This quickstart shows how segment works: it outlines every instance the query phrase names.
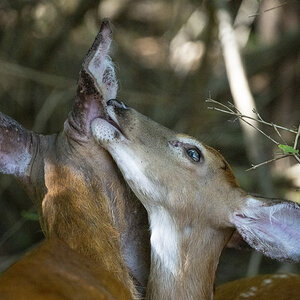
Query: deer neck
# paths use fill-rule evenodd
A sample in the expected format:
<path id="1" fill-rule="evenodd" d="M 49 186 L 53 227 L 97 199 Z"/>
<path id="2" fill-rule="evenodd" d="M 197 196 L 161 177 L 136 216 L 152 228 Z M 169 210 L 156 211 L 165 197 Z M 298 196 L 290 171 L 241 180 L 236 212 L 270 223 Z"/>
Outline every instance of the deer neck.
<path id="1" fill-rule="evenodd" d="M 151 268 L 150 277 L 147 289 L 148 299 L 212 299 L 215 274 L 221 252 L 230 236 L 230 232 L 219 232 L 204 225 L 199 227 L 185 226 L 181 224 L 164 208 L 151 210 L 149 216 L 151 231 Z"/>
<path id="2" fill-rule="evenodd" d="M 50 156 L 45 159 L 44 172 L 46 191 L 41 201 L 42 225 L 45 234 L 48 239 L 57 238 L 63 241 L 72 249 L 95 262 L 106 271 L 113 273 L 116 278 L 131 290 L 132 294 L 135 294 L 135 289 L 121 253 L 121 239 L 120 234 L 113 222 L 118 222 L 122 227 L 122 219 L 115 221 L 115 216 L 109 203 L 113 195 L 117 200 L 122 196 L 118 194 L 110 195 L 111 188 L 103 180 L 101 175 L 94 173 L 94 165 L 90 165 L 86 162 L 78 161 L 78 165 L 82 164 L 85 168 L 81 172 L 75 161 L 70 164 L 66 164 L 63 158 Z"/>

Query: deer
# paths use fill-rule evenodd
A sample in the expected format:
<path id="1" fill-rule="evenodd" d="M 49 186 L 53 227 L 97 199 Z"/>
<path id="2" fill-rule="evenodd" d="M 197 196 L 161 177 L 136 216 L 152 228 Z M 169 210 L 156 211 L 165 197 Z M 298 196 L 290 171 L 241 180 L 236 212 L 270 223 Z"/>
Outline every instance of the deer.
<path id="1" fill-rule="evenodd" d="M 76 100 L 61 132 L 47 136 L 27 130 L 14 120 L 0 112 L 0 172 L 15 176 L 33 201 L 39 216 L 41 226 L 46 238 L 38 247 L 8 269 L 0 278 L 0 299 L 27 299 L 135 299 L 144 297 L 150 266 L 150 242 L 148 220 L 146 211 L 124 180 L 114 161 L 106 150 L 98 145 L 92 137 L 91 125 L 92 119 L 106 116 L 106 100 L 116 96 L 118 86 L 114 66 L 109 55 L 112 38 L 112 31 L 108 20 L 104 20 L 93 44 L 85 57 L 79 76 Z"/>
<path id="2" fill-rule="evenodd" d="M 217 150 L 185 134 L 179 134 L 155 122 L 116 99 L 110 99 L 107 103 L 107 118 L 95 118 L 92 123 L 92 130 L 95 140 L 110 153 L 121 171 L 126 181 L 147 210 L 151 232 L 151 266 L 146 295 L 148 299 L 160 300 L 165 299 L 213 299 L 215 275 L 221 252 L 234 235 L 240 235 L 248 245 L 272 259 L 296 262 L 300 261 L 300 204 L 280 199 L 275 200 L 251 195 L 242 190 L 237 181 L 229 164 Z M 269 275 L 240 280 L 220 286 L 216 291 L 215 299 L 225 300 L 236 299 L 299 299 L 300 291 L 300 276 L 284 274 L 278 277 Z"/>

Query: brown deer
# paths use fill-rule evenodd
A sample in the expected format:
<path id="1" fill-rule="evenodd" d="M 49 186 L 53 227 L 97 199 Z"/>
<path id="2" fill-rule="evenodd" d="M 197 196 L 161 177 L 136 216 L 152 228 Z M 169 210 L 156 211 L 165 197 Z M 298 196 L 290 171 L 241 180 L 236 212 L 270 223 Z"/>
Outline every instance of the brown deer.
<path id="1" fill-rule="evenodd" d="M 0 172 L 16 176 L 34 201 L 46 239 L 37 249 L 15 264 L 0 277 L 0 300 L 7 299 L 131 299 L 143 296 L 149 272 L 150 250 L 148 223 L 146 211 L 127 186 L 110 155 L 94 141 L 91 132 L 91 121 L 97 117 L 104 117 L 106 113 L 104 104 L 108 99 L 116 96 L 118 85 L 111 60 L 108 56 L 111 42 L 111 31 L 108 21 L 104 21 L 92 47 L 85 58 L 79 77 L 77 95 L 74 106 L 64 125 L 64 129 L 61 133 L 48 136 L 44 136 L 26 130 L 8 116 L 0 113 Z"/>
<path id="2" fill-rule="evenodd" d="M 215 274 L 221 252 L 236 229 L 247 243 L 255 249 L 274 259 L 296 261 L 300 261 L 300 208 L 298 204 L 282 200 L 274 200 L 251 196 L 240 188 L 229 165 L 219 152 L 189 136 L 176 133 L 158 124 L 124 104 L 112 99 L 107 102 L 108 119 L 98 118 L 92 122 L 93 135 L 98 142 L 109 151 L 120 169 L 125 179 L 147 210 L 151 229 L 151 269 L 146 298 L 158 300 L 163 299 L 212 299 Z M 224 300 L 233 299 L 270 299 L 300 299 L 300 276 L 285 275 L 277 284 L 277 288 L 271 288 L 272 277 L 261 277 L 243 282 L 236 282 L 219 289 L 216 298 Z"/>

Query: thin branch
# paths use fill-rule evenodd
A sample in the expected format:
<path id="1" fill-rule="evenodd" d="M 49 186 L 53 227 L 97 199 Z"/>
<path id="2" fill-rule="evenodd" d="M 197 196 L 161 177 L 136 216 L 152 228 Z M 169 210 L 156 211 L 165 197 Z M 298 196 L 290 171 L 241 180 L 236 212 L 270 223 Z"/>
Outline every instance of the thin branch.
<path id="1" fill-rule="evenodd" d="M 277 145 L 281 144 L 275 140 L 268 135 L 263 131 L 256 126 L 247 121 L 241 117 L 240 119 L 250 126 L 258 131 L 267 138 Z"/>
<path id="2" fill-rule="evenodd" d="M 291 156 L 291 154 L 286 154 L 288 155 L 283 155 L 279 157 L 274 158 L 270 160 L 262 162 L 262 163 L 255 165 L 251 165 L 253 166 L 245 171 L 248 171 L 253 170 L 263 165 L 265 165 L 272 162 L 285 158 L 289 156 Z"/>
<path id="3" fill-rule="evenodd" d="M 300 134 L 300 124 L 299 124 L 297 133 L 295 139 L 293 148 L 296 150 L 298 142 L 298 141 Z M 298 155 L 296 154 L 294 154 L 295 159 L 300 163 L 300 159 Z"/>
<path id="4" fill-rule="evenodd" d="M 287 4 L 287 1 L 279 5 L 266 9 L 263 11 L 265 13 L 271 11 L 275 9 L 281 8 L 283 6 Z M 249 15 L 249 18 L 259 16 L 260 14 L 261 13 L 257 13 L 255 14 Z"/>
<path id="5" fill-rule="evenodd" d="M 284 144 L 288 144 L 287 143 L 280 133 L 278 129 L 276 127 L 274 123 L 272 123 L 274 129 L 283 142 Z"/>
<path id="6" fill-rule="evenodd" d="M 213 106 L 207 108 L 213 110 L 236 116 L 236 118 L 241 120 L 258 131 L 278 146 L 280 144 L 275 140 L 260 129 L 256 126 L 245 120 L 246 119 L 250 119 L 272 127 L 287 146 L 286 142 L 283 138 L 278 129 L 288 131 L 296 134 L 293 148 L 296 150 L 300 134 L 300 123 L 297 132 L 288 128 L 264 121 L 258 112 L 254 108 L 253 112 L 256 114 L 257 118 L 250 117 L 241 113 L 233 104 L 229 102 L 229 106 L 228 106 L 210 98 L 205 101 L 208 103 L 212 103 L 216 104 L 220 106 L 225 109 L 218 108 Z M 256 165 L 246 171 L 255 169 L 260 166 L 267 164 L 274 161 L 288 156 L 293 156 L 300 164 L 300 159 L 298 154 L 288 154 L 280 157 L 269 160 L 257 165 Z"/>
<path id="7" fill-rule="evenodd" d="M 229 114 L 234 115 L 239 119 L 245 122 L 245 123 L 258 131 L 267 138 L 271 140 L 271 141 L 277 145 L 281 144 L 275 140 L 268 135 L 256 126 L 245 120 L 245 118 L 246 118 L 258 121 L 260 121 L 256 119 L 251 117 L 249 117 L 244 115 L 239 112 L 235 112 L 231 110 L 226 106 L 230 111 L 228 111 L 214 107 L 208 107 L 208 109 L 210 109 L 222 112 Z M 209 102 L 208 100 L 205 101 Z M 223 103 L 222 106 L 224 106 Z"/>
<path id="8" fill-rule="evenodd" d="M 240 114 L 240 118 L 241 117 L 256 121 L 263 124 L 274 128 L 274 126 L 278 129 L 284 130 L 292 133 L 297 134 L 297 131 L 296 131 L 292 129 L 281 126 L 276 124 L 270 123 L 262 119 L 260 115 L 257 115 L 257 113 L 254 113 L 258 116 L 259 116 L 258 118 L 254 118 L 246 115 Z M 215 100 L 211 99 L 207 99 L 206 102 L 209 103 L 214 103 L 219 105 L 227 109 L 228 110 L 221 110 L 217 108 L 213 107 L 209 107 L 209 109 L 220 111 L 225 113 L 233 115 L 237 115 L 237 113 L 235 112 L 227 106 Z"/>
<path id="9" fill-rule="evenodd" d="M 294 157 L 298 162 L 300 165 L 300 159 L 297 154 L 292 155 L 294 156 Z"/>
<path id="10" fill-rule="evenodd" d="M 286 2 L 285 2 L 281 4 L 270 8 L 264 10 L 264 12 L 268 12 L 275 9 L 280 8 L 288 3 Z"/>
<path id="11" fill-rule="evenodd" d="M 298 141 L 300 134 L 300 125 L 299 123 L 298 129 L 294 143 L 294 144 L 293 148 L 296 149 L 298 142 Z"/>

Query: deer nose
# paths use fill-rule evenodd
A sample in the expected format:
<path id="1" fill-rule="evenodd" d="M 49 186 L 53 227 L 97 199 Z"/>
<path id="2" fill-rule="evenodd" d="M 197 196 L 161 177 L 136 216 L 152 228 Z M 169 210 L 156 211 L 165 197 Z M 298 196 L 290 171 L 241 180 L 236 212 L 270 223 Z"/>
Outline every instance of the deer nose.
<path id="1" fill-rule="evenodd" d="M 126 110 L 130 108 L 128 106 L 124 104 L 125 103 L 116 99 L 111 99 L 107 101 L 107 106 L 113 106 L 113 107 Z"/>

